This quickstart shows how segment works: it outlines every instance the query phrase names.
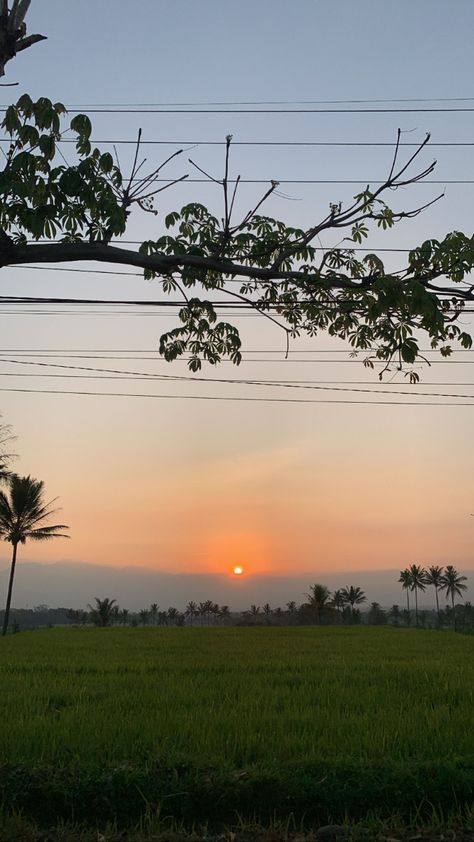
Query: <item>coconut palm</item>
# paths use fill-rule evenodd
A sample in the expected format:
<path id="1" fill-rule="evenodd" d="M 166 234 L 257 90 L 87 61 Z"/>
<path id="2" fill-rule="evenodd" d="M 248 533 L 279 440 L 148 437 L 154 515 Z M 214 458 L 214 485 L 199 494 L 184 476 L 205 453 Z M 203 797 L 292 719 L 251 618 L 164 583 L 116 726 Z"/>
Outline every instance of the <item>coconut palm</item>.
<path id="1" fill-rule="evenodd" d="M 190 624 L 192 627 L 194 618 L 198 615 L 199 611 L 196 601 L 190 600 L 186 606 L 185 611 L 185 616 L 190 619 Z"/>
<path id="2" fill-rule="evenodd" d="M 138 612 L 139 614 L 139 619 L 143 626 L 148 625 L 151 617 L 151 613 L 148 609 L 144 608 L 146 609 L 142 609 Z"/>
<path id="3" fill-rule="evenodd" d="M 57 537 L 67 537 L 63 531 L 69 528 L 65 524 L 45 525 L 45 523 L 57 510 L 52 507 L 55 501 L 45 502 L 43 497 L 44 483 L 29 476 L 23 478 L 13 474 L 9 479 L 9 494 L 0 490 L 0 537 L 12 544 L 13 550 L 6 604 L 2 632 L 2 637 L 6 634 L 8 626 L 17 555 L 18 544 L 24 544 L 27 540 L 40 541 L 48 540 Z"/>
<path id="4" fill-rule="evenodd" d="M 435 565 L 429 567 L 426 573 L 426 581 L 428 585 L 432 585 L 435 589 L 436 598 L 437 614 L 438 626 L 440 626 L 440 612 L 438 591 L 443 588 L 443 567 Z"/>
<path id="5" fill-rule="evenodd" d="M 454 628 L 456 632 L 456 617 L 454 601 L 455 596 L 458 596 L 462 598 L 462 592 L 468 589 L 464 582 L 468 581 L 466 576 L 460 575 L 453 565 L 447 565 L 442 578 L 442 589 L 446 591 L 446 595 L 451 598 L 452 608 L 454 620 Z"/>
<path id="6" fill-rule="evenodd" d="M 318 624 L 320 623 L 323 610 L 327 607 L 331 594 L 330 590 L 325 586 L 319 583 L 310 586 L 310 593 L 305 594 L 308 598 L 309 604 L 312 610 L 315 612 Z"/>
<path id="7" fill-rule="evenodd" d="M 407 615 L 410 619 L 410 610 L 409 593 L 412 587 L 412 577 L 410 572 L 407 567 L 406 569 L 400 572 L 399 581 L 402 585 L 402 589 L 406 590 L 407 604 Z"/>
<path id="8" fill-rule="evenodd" d="M 339 612 L 343 609 L 346 603 L 342 589 L 336 589 L 333 594 L 331 602 L 334 608 Z"/>
<path id="9" fill-rule="evenodd" d="M 418 626 L 418 590 L 425 591 L 428 582 L 425 568 L 415 564 L 413 564 L 408 568 L 411 578 L 411 589 L 415 594 L 415 614 L 416 626 Z"/>
<path id="10" fill-rule="evenodd" d="M 149 608 L 151 620 L 153 625 L 156 625 L 159 607 L 157 603 L 152 603 Z"/>
<path id="11" fill-rule="evenodd" d="M 114 613 L 114 608 L 116 603 L 115 599 L 106 598 L 102 599 L 94 597 L 96 605 L 94 607 L 89 604 L 88 606 L 91 612 L 91 618 L 94 625 L 102 627 L 110 626 L 112 624 Z"/>
<path id="12" fill-rule="evenodd" d="M 346 604 L 350 605 L 351 615 L 351 622 L 354 617 L 354 606 L 362 603 L 366 601 L 366 596 L 364 591 L 360 587 L 356 587 L 351 585 L 352 586 L 347 586 L 341 590 L 343 600 Z"/>

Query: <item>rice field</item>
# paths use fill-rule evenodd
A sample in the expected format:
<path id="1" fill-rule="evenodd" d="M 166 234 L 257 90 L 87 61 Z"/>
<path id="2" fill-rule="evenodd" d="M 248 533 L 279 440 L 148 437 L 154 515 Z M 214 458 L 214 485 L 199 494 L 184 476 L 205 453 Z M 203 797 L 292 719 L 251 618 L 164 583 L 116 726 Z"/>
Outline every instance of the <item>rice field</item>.
<path id="1" fill-rule="evenodd" d="M 2 716 L 0 732 L 0 786 L 5 807 L 24 811 L 38 821 L 89 815 L 135 822 L 144 811 L 165 809 L 171 817 L 188 822 L 230 822 L 235 814 L 262 817 L 290 814 L 322 821 L 348 817 L 359 819 L 371 812 L 419 811 L 423 802 L 440 811 L 472 805 L 474 788 L 474 637 L 428 631 L 373 627 L 309 627 L 300 628 L 179 628 L 61 629 L 22 633 L 0 641 Z"/>

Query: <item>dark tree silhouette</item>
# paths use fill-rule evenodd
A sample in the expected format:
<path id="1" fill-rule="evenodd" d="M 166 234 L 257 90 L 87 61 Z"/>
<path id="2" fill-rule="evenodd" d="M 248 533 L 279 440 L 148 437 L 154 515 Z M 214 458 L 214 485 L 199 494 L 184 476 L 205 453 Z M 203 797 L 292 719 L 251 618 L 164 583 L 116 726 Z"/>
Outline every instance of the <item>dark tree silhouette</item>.
<path id="1" fill-rule="evenodd" d="M 88 605 L 91 613 L 91 618 L 94 625 L 101 627 L 111 626 L 114 618 L 114 609 L 116 606 L 116 600 L 108 598 L 101 599 L 95 596 L 95 606 Z"/>
<path id="2" fill-rule="evenodd" d="M 65 524 L 46 525 L 46 521 L 59 510 L 52 507 L 56 501 L 44 502 L 44 483 L 29 476 L 23 477 L 12 475 L 9 480 L 8 494 L 0 490 L 0 537 L 12 544 L 13 550 L 6 604 L 2 632 L 2 637 L 6 634 L 8 627 L 11 602 L 16 564 L 18 543 L 24 544 L 27 540 L 38 541 L 43 541 L 58 537 L 69 537 L 63 533 L 69 528 Z"/>
<path id="3" fill-rule="evenodd" d="M 416 626 L 418 627 L 419 620 L 418 605 L 418 590 L 425 591 L 428 582 L 425 568 L 416 564 L 412 564 L 408 569 L 411 579 L 411 589 L 415 595 L 415 616 Z"/>
<path id="4" fill-rule="evenodd" d="M 456 596 L 462 597 L 462 593 L 467 590 L 467 585 L 463 584 L 468 580 L 466 576 L 459 574 L 453 565 L 447 565 L 442 578 L 442 589 L 446 591 L 447 596 L 451 598 L 451 602 L 454 621 L 454 629 L 457 630 L 456 614 L 454 600 Z"/>
<path id="5" fill-rule="evenodd" d="M 407 616 L 410 623 L 410 608 L 409 593 L 412 588 L 412 576 L 408 568 L 404 569 L 406 570 L 400 571 L 400 575 L 398 580 L 402 585 L 402 589 L 406 591 L 407 607 Z"/>
<path id="6" fill-rule="evenodd" d="M 355 606 L 361 604 L 366 601 L 366 596 L 364 591 L 360 587 L 356 587 L 351 585 L 352 586 L 347 586 L 341 590 L 343 601 L 350 606 L 351 617 L 351 621 L 355 620 L 354 619 L 354 610 Z"/>
<path id="7" fill-rule="evenodd" d="M 426 583 L 434 587 L 435 588 L 438 628 L 440 625 L 439 589 L 443 589 L 443 569 L 445 568 L 435 565 L 429 567 L 426 573 Z"/>
<path id="8" fill-rule="evenodd" d="M 308 598 L 308 602 L 310 609 L 315 615 L 317 623 L 320 624 L 322 614 L 325 608 L 327 608 L 331 594 L 330 590 L 326 586 L 319 583 L 317 583 L 310 586 L 310 591 L 306 595 Z"/>
<path id="9" fill-rule="evenodd" d="M 190 600 L 186 606 L 185 611 L 185 616 L 190 619 L 190 624 L 192 627 L 193 623 L 194 617 L 198 617 L 199 611 L 196 601 Z"/>

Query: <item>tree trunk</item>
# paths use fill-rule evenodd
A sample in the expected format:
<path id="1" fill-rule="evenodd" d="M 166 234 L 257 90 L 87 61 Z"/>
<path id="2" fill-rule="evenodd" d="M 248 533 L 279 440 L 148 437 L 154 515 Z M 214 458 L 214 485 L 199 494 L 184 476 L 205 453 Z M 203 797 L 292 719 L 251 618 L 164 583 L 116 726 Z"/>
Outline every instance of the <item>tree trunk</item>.
<path id="1" fill-rule="evenodd" d="M 454 629 L 455 633 L 457 631 L 456 620 L 455 608 L 454 599 L 454 592 L 452 592 L 452 607 L 453 613 Z"/>
<path id="2" fill-rule="evenodd" d="M 13 543 L 13 549 L 12 560 L 10 574 L 7 598 L 4 617 L 2 632 L 2 636 L 6 635 L 8 627 L 10 610 L 11 601 L 13 586 L 14 576 L 16 563 L 17 549 L 17 543 Z"/>
<path id="3" fill-rule="evenodd" d="M 437 607 L 437 615 L 438 623 L 438 627 L 439 629 L 441 625 L 440 620 L 439 597 L 438 599 L 438 588 L 435 584 L 436 601 Z"/>
<path id="4" fill-rule="evenodd" d="M 417 589 L 415 586 L 415 610 L 416 624 L 417 629 L 418 627 L 418 608 L 417 593 Z"/>

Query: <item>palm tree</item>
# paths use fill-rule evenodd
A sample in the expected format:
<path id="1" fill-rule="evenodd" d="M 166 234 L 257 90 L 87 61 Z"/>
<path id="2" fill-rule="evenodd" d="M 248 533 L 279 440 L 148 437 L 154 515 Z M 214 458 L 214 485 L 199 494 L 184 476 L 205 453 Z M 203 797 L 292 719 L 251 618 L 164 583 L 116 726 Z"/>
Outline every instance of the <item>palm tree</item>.
<path id="1" fill-rule="evenodd" d="M 411 589 L 415 594 L 415 615 L 416 625 L 418 628 L 418 590 L 425 591 L 427 583 L 427 574 L 425 568 L 421 567 L 418 565 L 413 564 L 408 568 L 411 578 Z"/>
<path id="2" fill-rule="evenodd" d="M 426 581 L 428 585 L 432 585 L 435 589 L 437 612 L 438 628 L 440 625 L 440 612 L 438 591 L 443 587 L 443 567 L 435 565 L 430 567 L 429 567 L 426 573 Z"/>
<path id="3" fill-rule="evenodd" d="M 94 597 L 96 604 L 94 608 L 89 604 L 88 606 L 91 611 L 91 617 L 94 625 L 102 627 L 111 626 L 114 614 L 114 608 L 116 601 L 115 599 L 105 598 L 102 601 L 100 598 Z"/>
<path id="4" fill-rule="evenodd" d="M 341 611 L 346 603 L 342 589 L 337 589 L 333 594 L 331 602 L 335 609 L 339 612 Z"/>
<path id="5" fill-rule="evenodd" d="M 198 607 L 195 601 L 191 600 L 186 606 L 185 611 L 185 616 L 190 618 L 190 624 L 192 627 L 194 617 L 198 615 L 199 612 Z"/>
<path id="6" fill-rule="evenodd" d="M 310 587 L 310 593 L 305 594 L 308 598 L 311 609 L 315 611 L 318 624 L 320 623 L 322 612 L 327 605 L 331 594 L 329 589 L 322 584 L 316 583 Z"/>
<path id="7" fill-rule="evenodd" d="M 407 615 L 410 619 L 410 613 L 409 592 L 412 587 L 412 577 L 410 572 L 407 567 L 406 569 L 400 572 L 399 581 L 402 585 L 402 589 L 406 590 L 407 602 Z"/>
<path id="8" fill-rule="evenodd" d="M 152 622 L 153 625 L 156 625 L 157 621 L 158 612 L 159 606 L 155 603 L 151 603 L 149 611 L 150 611 L 150 615 Z"/>
<path id="9" fill-rule="evenodd" d="M 456 616 L 454 602 L 455 595 L 462 598 L 462 592 L 468 589 L 464 582 L 468 581 L 466 576 L 460 575 L 453 565 L 447 565 L 446 570 L 442 578 L 442 589 L 446 591 L 447 597 L 451 596 L 452 608 L 454 620 L 454 629 L 456 632 Z"/>
<path id="10" fill-rule="evenodd" d="M 342 597 L 345 603 L 350 605 L 351 615 L 351 622 L 354 617 L 354 606 L 362 603 L 366 601 L 366 596 L 364 591 L 359 587 L 352 586 L 347 586 L 342 589 Z"/>
<path id="11" fill-rule="evenodd" d="M 63 534 L 68 527 L 62 524 L 51 525 L 47 526 L 45 522 L 58 510 L 51 507 L 55 500 L 46 503 L 43 497 L 44 483 L 29 476 L 21 477 L 14 474 L 9 478 L 9 495 L 0 490 L 0 537 L 11 543 L 13 548 L 10 574 L 4 618 L 2 632 L 3 637 L 7 632 L 17 555 L 18 543 L 24 544 L 28 539 L 35 541 L 42 541 L 51 539 L 55 537 L 69 537 Z"/>
<path id="12" fill-rule="evenodd" d="M 140 609 L 139 614 L 140 622 L 144 625 L 148 625 L 151 617 L 151 612 L 147 609 Z"/>
<path id="13" fill-rule="evenodd" d="M 171 624 L 176 624 L 179 616 L 179 612 L 177 608 L 172 606 L 168 608 L 167 613 L 168 620 L 169 620 Z"/>

